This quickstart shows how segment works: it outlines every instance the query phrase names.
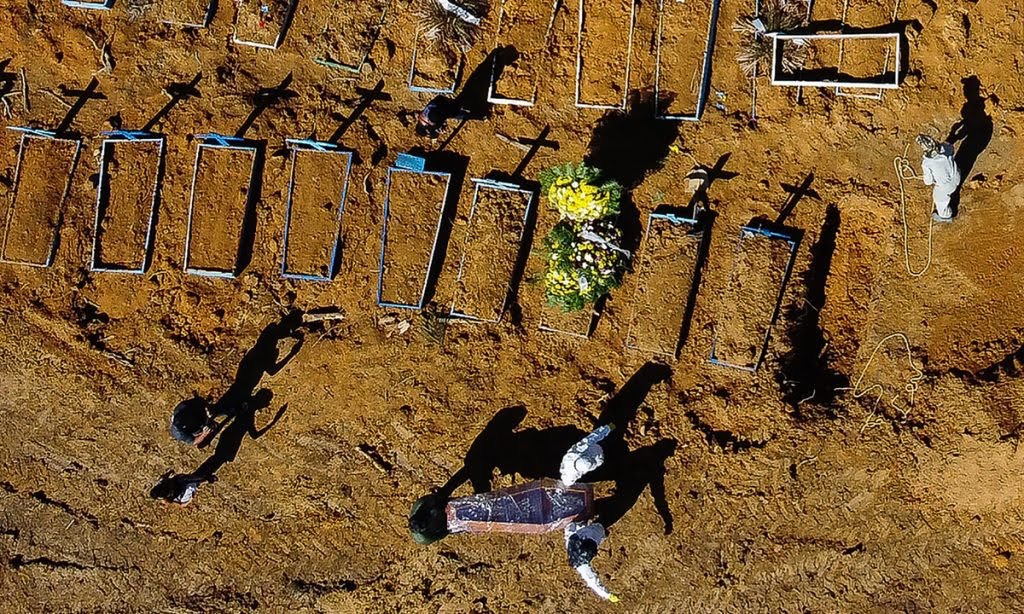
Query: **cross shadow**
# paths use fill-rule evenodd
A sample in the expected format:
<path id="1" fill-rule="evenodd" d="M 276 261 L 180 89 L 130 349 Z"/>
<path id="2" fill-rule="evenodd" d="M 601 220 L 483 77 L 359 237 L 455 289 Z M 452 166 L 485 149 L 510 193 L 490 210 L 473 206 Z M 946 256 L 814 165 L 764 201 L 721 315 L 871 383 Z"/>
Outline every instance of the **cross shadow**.
<path id="1" fill-rule="evenodd" d="M 390 102 L 392 99 L 391 95 L 383 92 L 385 81 L 381 78 L 372 90 L 357 87 L 355 91 L 360 95 L 360 101 L 353 111 L 342 122 L 328 140 L 328 142 L 337 143 L 354 122 L 358 120 L 369 108 L 376 101 Z"/>
<path id="2" fill-rule="evenodd" d="M 245 135 L 254 123 L 266 109 L 280 102 L 289 100 L 299 96 L 294 90 L 288 89 L 293 80 L 293 76 L 291 72 L 277 86 L 260 88 L 252 98 L 253 109 L 241 125 L 235 135 L 236 138 L 245 138 Z"/>
<path id="3" fill-rule="evenodd" d="M 981 95 L 982 85 L 978 77 L 972 75 L 961 80 L 965 100 L 960 112 L 961 119 L 951 128 L 947 141 L 952 144 L 960 143 L 954 156 L 963 181 L 968 180 L 979 156 L 988 146 L 992 138 L 994 130 L 993 121 L 986 108 L 986 102 L 989 97 Z"/>
<path id="4" fill-rule="evenodd" d="M 496 70 L 500 73 L 501 68 L 513 60 L 518 54 L 514 47 L 507 46 L 494 49 L 477 65 L 466 80 L 462 88 L 452 101 L 452 108 L 462 111 L 462 118 L 453 130 L 438 147 L 437 151 L 444 151 L 470 120 L 486 120 L 491 114 L 491 104 L 488 98 L 492 70 Z"/>
<path id="5" fill-rule="evenodd" d="M 55 134 L 62 135 L 67 134 L 74 120 L 87 103 L 91 100 L 106 100 L 106 96 L 96 91 L 99 83 L 94 76 L 84 90 L 73 90 L 61 85 L 62 95 L 77 98 L 68 111 L 63 119 L 55 130 Z"/>
<path id="6" fill-rule="evenodd" d="M 714 166 L 710 168 L 701 165 L 697 168 L 707 174 L 704 180 L 694 193 L 690 201 L 689 205 L 694 212 L 700 207 L 709 210 L 711 204 L 708 194 L 712 186 L 718 180 L 727 181 L 739 176 L 739 173 L 725 170 L 726 165 L 731 156 L 731 153 L 724 153 L 716 162 Z"/>
<path id="7" fill-rule="evenodd" d="M 202 73 L 198 72 L 190 82 L 178 82 L 169 84 L 164 91 L 169 97 L 168 101 L 145 125 L 142 129 L 143 132 L 148 132 L 158 125 L 179 102 L 193 98 L 201 97 L 201 92 L 196 88 L 202 77 Z"/>
<path id="8" fill-rule="evenodd" d="M 614 424 L 614 430 L 601 444 L 605 454 L 605 465 L 583 478 L 588 482 L 613 481 L 615 486 L 613 494 L 595 503 L 595 516 L 606 526 L 613 524 L 635 505 L 643 491 L 650 487 L 655 500 L 655 505 L 664 522 L 666 533 L 672 531 L 672 517 L 664 492 L 665 462 L 675 452 L 676 442 L 672 439 L 663 439 L 651 445 L 630 452 L 625 437 L 630 424 L 653 386 L 668 379 L 672 369 L 660 363 L 650 362 L 639 369 L 608 402 L 597 420 L 598 424 Z M 524 406 L 512 406 L 498 411 L 476 438 L 465 455 L 463 466 L 435 493 L 447 499 L 463 484 L 470 483 L 475 494 L 491 490 L 494 471 L 509 475 L 517 474 L 528 480 L 559 477 L 560 459 L 571 446 L 586 436 L 587 432 L 571 425 L 539 429 L 531 427 L 517 430 L 528 414 Z"/>
<path id="9" fill-rule="evenodd" d="M 821 200 L 820 195 L 810 187 L 814 180 L 814 172 L 807 175 L 799 186 L 782 183 L 781 187 L 788 195 L 778 216 L 774 222 L 774 225 L 780 227 L 784 226 L 786 221 L 795 209 L 798 203 L 805 197 L 811 197 L 817 200 Z"/>

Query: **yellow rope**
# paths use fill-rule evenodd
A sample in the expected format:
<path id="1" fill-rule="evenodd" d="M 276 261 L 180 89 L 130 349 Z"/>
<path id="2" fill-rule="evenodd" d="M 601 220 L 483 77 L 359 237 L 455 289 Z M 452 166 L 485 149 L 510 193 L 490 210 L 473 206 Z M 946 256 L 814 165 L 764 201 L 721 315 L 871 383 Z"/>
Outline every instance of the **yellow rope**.
<path id="1" fill-rule="evenodd" d="M 934 220 L 929 215 L 929 221 L 927 245 L 927 257 L 924 267 L 918 271 L 914 271 L 910 263 L 909 232 L 909 226 L 907 218 L 907 212 L 906 193 L 904 179 L 917 179 L 922 178 L 914 173 L 906 156 L 907 152 L 905 148 L 904 155 L 894 158 L 893 164 L 899 184 L 900 194 L 900 208 L 903 231 L 904 257 L 906 269 L 911 278 L 920 278 L 930 267 L 932 260 L 932 241 Z"/>
<path id="2" fill-rule="evenodd" d="M 915 373 L 903 386 L 903 391 L 907 394 L 909 402 L 908 407 L 902 407 L 896 403 L 900 395 L 895 393 L 887 403 L 905 418 L 914 404 L 915 398 L 921 381 L 924 377 L 924 372 L 914 365 L 912 353 L 907 335 L 901 332 L 897 332 L 889 335 L 878 342 L 852 388 L 848 388 L 855 399 L 859 399 L 872 391 L 877 391 L 875 407 L 881 402 L 885 392 L 884 387 L 880 384 L 873 384 L 861 391 L 860 388 L 864 378 L 876 355 L 883 345 L 891 339 L 898 337 L 902 340 L 908 356 L 908 364 Z"/>

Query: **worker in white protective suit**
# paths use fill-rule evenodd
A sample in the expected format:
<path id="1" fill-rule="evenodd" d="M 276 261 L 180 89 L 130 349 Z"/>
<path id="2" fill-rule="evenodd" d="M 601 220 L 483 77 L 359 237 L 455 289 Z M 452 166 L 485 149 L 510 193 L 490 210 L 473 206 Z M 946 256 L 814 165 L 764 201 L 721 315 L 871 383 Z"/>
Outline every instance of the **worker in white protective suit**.
<path id="1" fill-rule="evenodd" d="M 919 135 L 916 140 L 923 150 L 922 169 L 922 178 L 925 184 L 933 187 L 933 198 L 935 210 L 932 218 L 937 222 L 951 222 L 953 217 L 953 210 L 951 204 L 952 197 L 960 187 L 961 177 L 959 169 L 954 159 L 954 153 L 952 145 L 946 142 L 939 143 L 932 137 L 925 135 Z"/>
<path id="2" fill-rule="evenodd" d="M 603 599 L 616 602 L 620 599 L 605 588 L 591 565 L 591 561 L 597 554 L 599 545 L 606 538 L 606 531 L 599 522 L 573 522 L 566 526 L 564 534 L 569 562 L 592 591 Z M 613 429 L 613 425 L 603 425 L 572 446 L 562 458 L 560 466 L 560 480 L 566 486 L 571 486 L 585 475 L 601 466 L 604 461 L 604 453 L 600 443 Z"/>

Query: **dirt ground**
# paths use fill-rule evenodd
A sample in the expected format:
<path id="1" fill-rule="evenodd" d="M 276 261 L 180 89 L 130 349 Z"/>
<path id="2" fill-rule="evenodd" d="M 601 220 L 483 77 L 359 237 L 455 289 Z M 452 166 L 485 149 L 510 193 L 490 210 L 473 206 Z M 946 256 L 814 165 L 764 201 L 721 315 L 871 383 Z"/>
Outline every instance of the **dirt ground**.
<path id="1" fill-rule="evenodd" d="M 622 222 L 634 239 L 650 210 L 689 201 L 682 178 L 696 164 L 722 168 L 707 194 L 716 217 L 689 334 L 666 381 L 648 381 L 647 355 L 624 348 L 636 273 L 609 297 L 589 340 L 540 331 L 542 288 L 527 282 L 500 325 L 451 323 L 441 344 L 420 332 L 438 325 L 409 311 L 393 314 L 413 325 L 407 332 L 377 325 L 387 313 L 375 306 L 386 170 L 398 152 L 439 146 L 414 134 L 409 117 L 431 98 L 406 89 L 415 30 L 409 3 L 398 0 L 361 76 L 314 64 L 322 22 L 302 19 L 317 0 L 301 0 L 280 50 L 233 45 L 234 6 L 221 1 L 208 30 L 186 30 L 127 15 L 141 3 L 118 0 L 112 12 L 68 10 L 55 0 L 10 3 L 0 18 L 1 82 L 14 85 L 5 124 L 57 127 L 75 101 L 60 89 L 84 90 L 94 75 L 103 98 L 85 101 L 70 127 L 85 136 L 52 268 L 0 265 L 0 604 L 9 612 L 144 612 L 987 611 L 1020 610 L 1024 553 L 1021 427 L 1024 356 L 1024 172 L 1019 131 L 1024 129 L 1024 16 L 1016 2 L 903 0 L 897 12 L 907 34 L 908 69 L 901 88 L 874 100 L 757 85 L 757 124 L 750 125 L 751 87 L 734 60 L 738 39 L 730 26 L 753 2 L 722 2 L 709 103 L 701 123 L 658 123 L 640 94 L 629 116 L 574 108 L 577 2 L 559 8 L 533 107 L 495 107 L 487 121 L 470 121 L 445 147 L 469 159 L 434 300 L 443 307 L 451 300 L 474 177 L 516 168 L 525 152 L 497 136 L 535 138 L 547 125 L 558 149 L 543 147 L 524 169 L 529 179 L 551 164 L 588 157 L 633 190 Z M 594 566 L 623 602 L 610 607 L 590 594 L 567 564 L 561 536 L 453 536 L 426 548 L 412 542 L 404 525 L 410 502 L 451 478 L 481 430 L 501 408 L 523 406 L 523 468 L 554 427 L 589 429 L 606 404 L 628 398 L 637 409 L 625 436 L 638 464 L 635 479 L 614 486 L 634 502 L 610 530 Z M 100 130 L 143 127 L 168 101 L 162 88 L 198 75 L 200 96 L 181 101 L 155 126 L 169 141 L 152 268 L 143 276 L 89 272 Z M 206 279 L 181 271 L 196 133 L 234 133 L 247 124 L 246 138 L 268 141 L 251 258 L 238 279 Z M 381 78 L 388 99 L 373 101 L 339 138 L 359 154 L 345 207 L 341 266 L 334 283 L 286 281 L 279 274 L 289 163 L 283 138 L 333 135 Z M 706 363 L 733 262 L 738 228 L 757 216 L 776 220 L 791 193 L 812 172 L 813 180 L 784 223 L 805 233 L 763 366 L 755 376 Z M 170 410 L 193 393 L 218 398 L 233 384 L 262 400 L 249 433 L 188 508 L 166 507 L 146 495 L 165 470 L 195 471 L 214 451 L 184 447 L 167 436 Z M 894 163 L 924 130 L 943 138 L 963 116 L 969 130 L 959 145 L 968 165 L 957 222 L 929 229 L 930 191 L 914 179 L 906 183 L 906 235 Z M 340 307 L 346 319 L 310 327 L 290 363 L 256 381 L 241 358 L 286 310 Z M 629 92 L 652 85 L 657 1 L 637 6 Z M 0 190 L 5 214 L 12 198 L 18 134 L 0 130 Z M 258 91 L 284 82 L 293 95 L 251 117 Z M 469 80 L 495 38 L 489 30 L 465 61 Z M 542 201 L 534 237 L 541 237 L 557 220 Z M 380 3 L 351 2 L 353 14 L 379 20 Z M 31 110 L 21 104 L 17 74 L 26 69 Z M 550 0 L 530 0 L 530 15 L 544 15 Z M 42 175 L 60 184 L 59 161 Z M 105 41 L 115 66 L 101 71 Z M 865 0 L 850 9 L 886 12 Z M 536 470 L 495 480 L 505 486 Z"/>

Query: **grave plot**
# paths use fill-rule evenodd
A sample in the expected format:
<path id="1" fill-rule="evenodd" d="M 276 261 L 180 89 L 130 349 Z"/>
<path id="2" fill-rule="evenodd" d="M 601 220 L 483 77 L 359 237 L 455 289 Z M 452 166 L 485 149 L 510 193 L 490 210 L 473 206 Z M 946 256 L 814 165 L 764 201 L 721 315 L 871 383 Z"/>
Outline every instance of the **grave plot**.
<path id="1" fill-rule="evenodd" d="M 549 53 L 549 46 L 558 4 L 556 0 L 548 5 L 531 0 L 504 0 L 501 5 L 497 26 L 496 47 L 513 45 L 518 53 L 518 59 L 504 67 L 499 75 L 494 70 L 488 96 L 489 102 L 522 106 L 532 106 L 535 102 L 539 77 Z"/>
<path id="2" fill-rule="evenodd" d="M 720 0 L 690 0 L 683 2 L 676 0 L 660 0 L 658 34 L 656 50 L 655 89 L 656 99 L 660 101 L 663 96 L 670 98 L 667 106 L 658 109 L 659 118 L 668 119 L 696 121 L 700 118 L 707 98 Z"/>
<path id="3" fill-rule="evenodd" d="M 282 43 L 291 20 L 296 0 L 237 0 L 233 39 L 235 43 L 262 48 L 275 49 Z"/>
<path id="4" fill-rule="evenodd" d="M 893 23 L 897 18 L 900 0 L 845 0 L 842 22 L 846 26 L 861 28 L 873 28 Z M 861 45 L 848 47 L 846 41 L 840 41 L 838 66 L 841 72 L 847 65 L 871 65 L 877 61 L 873 50 L 866 50 Z M 842 87 L 836 87 L 837 95 L 881 100 L 884 88 L 848 91 Z M 879 72 L 883 73 L 899 69 L 895 64 L 895 48 L 886 48 Z M 862 57 L 865 51 L 871 54 L 867 57 Z"/>
<path id="5" fill-rule="evenodd" d="M 387 307 L 419 309 L 423 307 L 433 272 L 442 231 L 451 175 L 447 173 L 393 167 L 388 170 L 388 183 L 385 197 L 380 266 L 377 301 L 379 305 Z"/>
<path id="6" fill-rule="evenodd" d="M 533 191 L 521 189 L 518 185 L 474 179 L 475 187 L 463 252 L 457 275 L 455 294 L 451 310 L 451 316 L 470 320 L 495 323 L 499 321 L 516 292 L 516 274 L 522 269 L 524 252 L 523 239 L 534 199 Z"/>
<path id="7" fill-rule="evenodd" d="M 213 277 L 235 277 L 239 271 L 243 247 L 244 233 L 253 213 L 256 170 L 259 152 L 256 146 L 245 140 L 214 135 L 202 135 L 197 149 L 189 209 L 185 251 L 185 270 L 190 273 Z"/>
<path id="8" fill-rule="evenodd" d="M 296 140 L 287 140 L 292 150 L 292 166 L 287 201 L 282 262 L 283 277 L 316 281 L 330 281 L 335 274 L 340 253 L 341 223 L 353 154 L 330 143 Z"/>
<path id="9" fill-rule="evenodd" d="M 415 39 L 408 82 L 410 91 L 442 94 L 455 92 L 460 78 L 463 61 L 463 55 L 456 45 L 440 41 L 436 42 L 426 39 L 421 31 L 418 31 Z"/>
<path id="10" fill-rule="evenodd" d="M 366 0 L 356 3 L 349 0 L 333 0 L 328 2 L 299 5 L 300 14 L 307 10 L 311 11 L 310 15 L 301 14 L 300 18 L 311 23 L 315 31 L 312 43 L 317 63 L 334 68 L 354 72 L 360 72 L 379 36 L 389 9 L 390 0 Z"/>
<path id="11" fill-rule="evenodd" d="M 601 109 L 625 109 L 628 91 L 635 13 L 635 0 L 579 0 L 576 75 L 576 106 Z"/>
<path id="12" fill-rule="evenodd" d="M 165 142 L 163 136 L 127 133 L 111 133 L 101 146 L 100 181 L 97 196 L 95 223 L 91 262 L 91 270 L 109 272 L 144 273 L 150 262 L 163 167 Z"/>
<path id="13" fill-rule="evenodd" d="M 754 227 L 742 227 L 736 250 L 736 260 L 724 293 L 716 324 L 710 359 L 711 363 L 754 372 L 760 366 L 793 264 L 798 242 L 786 235 Z"/>
<path id="14" fill-rule="evenodd" d="M 78 140 L 59 138 L 52 132 L 22 128 L 12 128 L 22 132 L 15 175 L 12 200 L 7 210 L 0 259 L 4 262 L 45 268 L 52 264 L 56 252 L 67 199 L 82 143 Z"/>
<path id="15" fill-rule="evenodd" d="M 655 354 L 675 357 L 679 346 L 686 341 L 681 336 L 696 295 L 697 273 L 700 267 L 704 235 L 697 231 L 697 220 L 666 214 L 651 214 L 636 265 L 637 283 L 626 341 L 627 347 Z"/>
<path id="16" fill-rule="evenodd" d="M 876 34 L 806 34 L 800 35 L 778 34 L 774 36 L 771 81 L 772 85 L 819 87 L 832 87 L 848 89 L 863 88 L 874 90 L 895 89 L 899 88 L 900 40 L 899 32 Z M 800 45 L 811 44 L 811 53 L 803 69 L 790 73 L 784 72 L 781 66 L 781 57 L 785 45 Z"/>
<path id="17" fill-rule="evenodd" d="M 208 26 L 213 16 L 214 6 L 213 0 L 157 0 L 155 6 L 155 14 L 161 22 L 185 27 L 198 28 L 204 28 Z"/>
<path id="18" fill-rule="evenodd" d="M 596 305 L 592 306 L 589 305 L 580 311 L 566 312 L 545 303 L 542 308 L 539 330 L 546 332 L 557 333 L 585 339 L 590 337 L 600 316 L 600 307 Z"/>

